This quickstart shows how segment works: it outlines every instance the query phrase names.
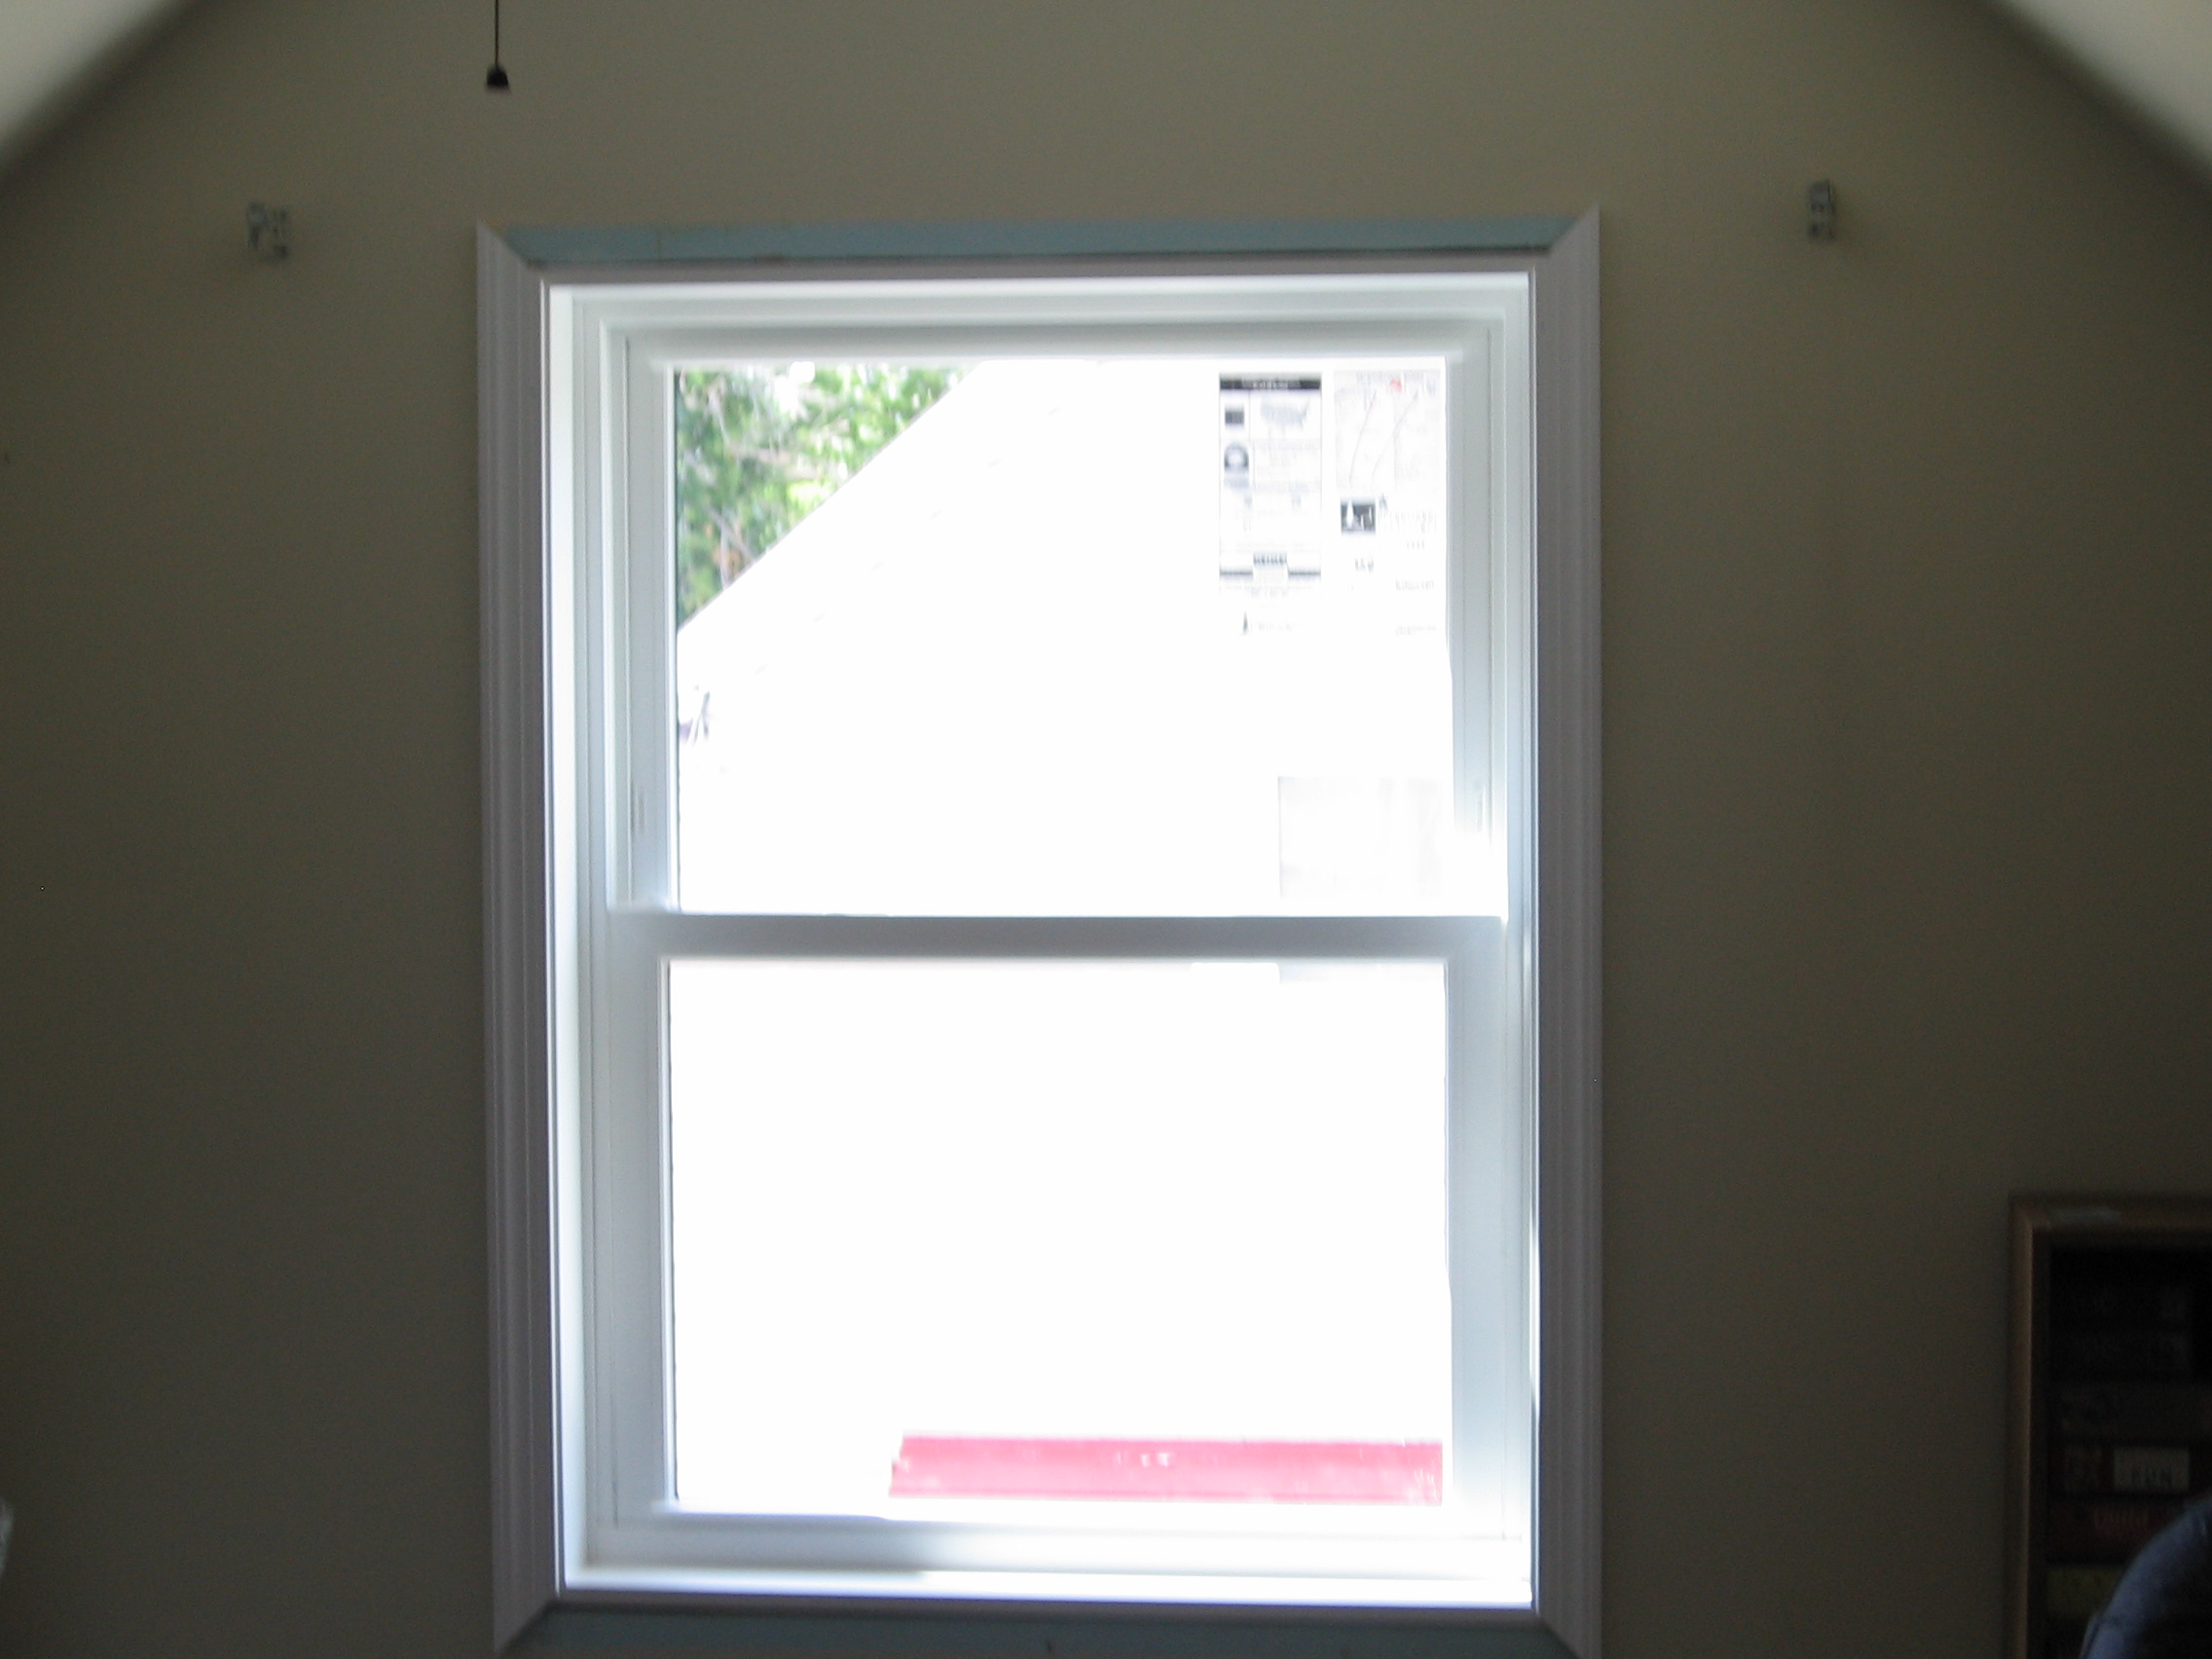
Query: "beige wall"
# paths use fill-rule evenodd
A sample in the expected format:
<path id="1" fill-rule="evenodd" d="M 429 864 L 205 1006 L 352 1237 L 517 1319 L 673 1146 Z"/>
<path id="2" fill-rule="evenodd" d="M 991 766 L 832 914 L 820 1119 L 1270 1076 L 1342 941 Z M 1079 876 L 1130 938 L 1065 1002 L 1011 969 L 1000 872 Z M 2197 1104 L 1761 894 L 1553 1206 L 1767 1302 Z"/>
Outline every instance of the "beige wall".
<path id="1" fill-rule="evenodd" d="M 1967 0 L 1555 0 L 1554 4 L 1178 0 L 528 0 L 509 9 L 510 98 L 483 93 L 484 5 L 208 0 L 0 186 L 0 1481 L 21 1509 L 18 1554 L 0 1587 L 0 1651 L 20 1655 L 476 1655 L 488 1631 L 475 664 L 472 223 L 1604 212 L 1606 580 L 1608 1624 L 1616 1659 L 1994 1655 L 1999 1623 L 2005 1194 L 2025 1187 L 2212 1188 L 2212 198 Z M 290 203 L 298 254 L 276 270 L 242 257 L 243 205 Z M 1846 240 L 1808 246 L 1800 194 L 1820 174 L 1839 181 Z"/>

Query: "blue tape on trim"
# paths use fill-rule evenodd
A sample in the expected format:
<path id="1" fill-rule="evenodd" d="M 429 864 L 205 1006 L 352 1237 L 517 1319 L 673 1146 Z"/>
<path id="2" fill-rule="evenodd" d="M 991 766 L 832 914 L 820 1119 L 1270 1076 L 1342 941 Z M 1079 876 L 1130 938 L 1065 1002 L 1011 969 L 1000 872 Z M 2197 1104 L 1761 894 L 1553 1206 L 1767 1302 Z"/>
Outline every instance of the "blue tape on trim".
<path id="1" fill-rule="evenodd" d="M 1159 221 L 817 224 L 689 229 L 522 227 L 503 233 L 516 254 L 535 265 L 608 265 L 1200 255 L 1460 252 L 1503 253 L 1546 250 L 1573 225 L 1572 217 L 1528 216 L 1492 219 L 1404 219 L 1238 222 Z"/>

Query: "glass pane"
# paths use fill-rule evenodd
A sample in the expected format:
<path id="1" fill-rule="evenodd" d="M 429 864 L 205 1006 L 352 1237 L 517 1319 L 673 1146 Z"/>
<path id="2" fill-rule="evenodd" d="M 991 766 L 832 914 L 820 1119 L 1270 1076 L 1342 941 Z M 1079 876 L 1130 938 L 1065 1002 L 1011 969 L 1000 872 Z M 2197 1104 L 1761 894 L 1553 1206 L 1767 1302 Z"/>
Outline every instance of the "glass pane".
<path id="1" fill-rule="evenodd" d="M 1447 415 L 1442 358 L 1259 364 L 1198 359 L 1001 359 L 960 366 L 779 364 L 685 371 L 678 377 L 679 612 L 677 654 L 680 897 L 686 908 L 899 914 L 1430 911 L 1469 907 L 1470 861 L 1455 826 L 1453 702 L 1446 621 Z"/>
<path id="2" fill-rule="evenodd" d="M 1440 1502 L 1451 1413 L 1446 1170 L 1446 1019 L 1443 965 L 677 961 L 669 966 L 676 1479 L 682 1504 L 735 1512 L 883 1513 L 906 1500 L 983 1497 L 1420 1505 Z"/>

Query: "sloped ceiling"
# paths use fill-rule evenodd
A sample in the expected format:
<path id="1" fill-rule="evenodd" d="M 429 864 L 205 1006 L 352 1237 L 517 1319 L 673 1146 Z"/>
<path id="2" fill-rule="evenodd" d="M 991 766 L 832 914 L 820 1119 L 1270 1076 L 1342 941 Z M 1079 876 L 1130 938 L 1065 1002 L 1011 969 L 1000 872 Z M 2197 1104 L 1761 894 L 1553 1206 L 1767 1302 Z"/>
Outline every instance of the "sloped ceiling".
<path id="1" fill-rule="evenodd" d="M 82 93 L 129 53 L 165 16 L 181 8 L 186 0 L 0 0 L 0 168 L 5 168 Z"/>
<path id="2" fill-rule="evenodd" d="M 2128 106 L 2137 117 L 2163 132 L 2212 177 L 2212 0 L 2001 0 L 2006 7 Z"/>
<path id="3" fill-rule="evenodd" d="M 1999 4 L 2122 101 L 2138 119 L 2164 132 L 2212 178 L 2212 0 L 1996 0 Z M 35 137 L 166 18 L 191 0 L 0 0 L 0 170 L 16 160 Z"/>

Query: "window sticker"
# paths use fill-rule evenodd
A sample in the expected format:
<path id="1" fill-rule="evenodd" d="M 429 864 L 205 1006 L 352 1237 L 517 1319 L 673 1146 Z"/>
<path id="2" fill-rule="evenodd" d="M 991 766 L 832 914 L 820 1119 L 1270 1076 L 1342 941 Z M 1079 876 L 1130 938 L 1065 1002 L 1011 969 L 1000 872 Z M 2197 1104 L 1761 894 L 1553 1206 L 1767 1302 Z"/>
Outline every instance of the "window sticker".
<path id="1" fill-rule="evenodd" d="M 1216 435 L 1220 498 L 1219 577 L 1236 631 L 1248 635 L 1338 633 L 1440 638 L 1444 619 L 1446 430 L 1443 365 L 1427 361 L 1346 364 L 1278 374 L 1221 372 Z"/>
<path id="2" fill-rule="evenodd" d="M 1319 375 L 1257 376 L 1223 375 L 1220 379 L 1221 573 L 1225 580 L 1275 581 L 1317 577 L 1321 571 L 1321 551 L 1328 528 L 1324 496 L 1323 382 Z"/>
<path id="3" fill-rule="evenodd" d="M 1443 437 L 1441 375 L 1434 367 L 1342 371 L 1332 376 L 1335 424 L 1336 480 L 1340 505 L 1340 531 L 1345 534 L 1376 534 L 1386 514 L 1401 540 L 1416 541 L 1438 534 Z"/>

